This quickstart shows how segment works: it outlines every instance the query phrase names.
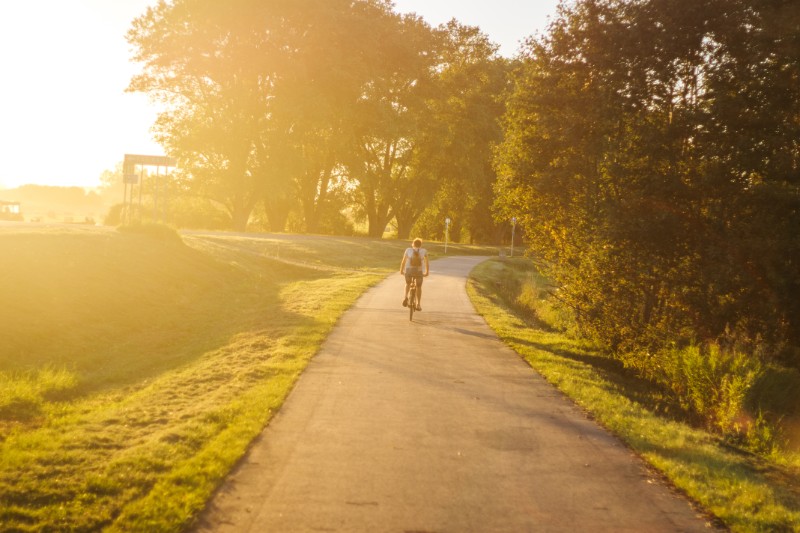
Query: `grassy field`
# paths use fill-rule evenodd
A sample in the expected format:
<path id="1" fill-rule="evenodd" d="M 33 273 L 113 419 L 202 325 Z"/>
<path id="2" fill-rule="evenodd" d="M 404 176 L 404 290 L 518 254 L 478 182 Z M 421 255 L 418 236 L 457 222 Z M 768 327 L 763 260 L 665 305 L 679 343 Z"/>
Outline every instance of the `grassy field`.
<path id="1" fill-rule="evenodd" d="M 398 267 L 406 242 L 297 236 L 250 237 L 187 235 L 182 238 L 154 227 L 142 232 L 76 228 L 31 229 L 22 225 L 0 231 L 0 480 L 0 531 L 178 531 L 185 528 L 281 403 L 336 321 L 363 291 Z M 496 253 L 492 248 L 453 246 L 449 253 Z M 428 246 L 434 257 L 444 252 L 436 243 Z"/>
<path id="2" fill-rule="evenodd" d="M 478 310 L 500 337 L 550 382 L 570 397 L 600 423 L 618 436 L 655 468 L 663 473 L 681 491 L 721 520 L 725 527 L 741 532 L 780 532 L 800 531 L 800 461 L 795 454 L 766 459 L 725 444 L 718 438 L 681 421 L 681 416 L 671 416 L 667 399 L 660 393 L 624 371 L 621 367 L 588 344 L 559 332 L 560 328 L 548 327 L 560 319 L 555 313 L 542 323 L 541 318 L 524 317 L 515 304 L 514 295 L 507 292 L 509 276 L 537 276 L 529 260 L 488 260 L 475 269 L 467 289 Z"/>

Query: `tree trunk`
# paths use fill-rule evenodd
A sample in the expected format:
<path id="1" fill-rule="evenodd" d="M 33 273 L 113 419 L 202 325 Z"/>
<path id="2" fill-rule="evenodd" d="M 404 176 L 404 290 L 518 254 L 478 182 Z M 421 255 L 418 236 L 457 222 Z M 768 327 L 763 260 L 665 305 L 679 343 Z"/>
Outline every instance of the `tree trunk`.
<path id="1" fill-rule="evenodd" d="M 289 209 L 289 200 L 285 198 L 270 197 L 272 198 L 264 198 L 264 205 L 267 218 L 269 223 L 270 231 L 275 232 L 284 232 L 286 228 L 286 223 L 288 219 Z"/>
<path id="2" fill-rule="evenodd" d="M 413 217 L 409 216 L 403 216 L 398 214 L 396 216 L 398 231 L 398 238 L 403 239 L 410 239 L 410 233 L 413 227 L 414 221 Z"/>
<path id="3" fill-rule="evenodd" d="M 393 216 L 388 207 L 377 205 L 373 201 L 374 208 L 368 210 L 367 214 L 368 222 L 368 236 L 376 238 L 381 238 L 386 228 L 386 226 Z"/>
<path id="4" fill-rule="evenodd" d="M 234 210 L 232 214 L 231 214 L 233 230 L 237 232 L 247 232 L 247 227 L 252 209 L 244 206 L 240 206 Z"/>

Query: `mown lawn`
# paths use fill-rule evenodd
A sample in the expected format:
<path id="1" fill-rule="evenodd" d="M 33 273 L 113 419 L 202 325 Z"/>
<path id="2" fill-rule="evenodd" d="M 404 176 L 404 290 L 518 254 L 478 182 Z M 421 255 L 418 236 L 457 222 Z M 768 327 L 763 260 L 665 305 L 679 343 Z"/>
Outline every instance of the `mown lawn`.
<path id="1" fill-rule="evenodd" d="M 398 266 L 406 242 L 315 237 L 239 237 L 188 235 L 181 239 L 167 232 L 119 232 L 114 230 L 28 229 L 0 231 L 0 469 L 0 531 L 177 531 L 185 528 L 279 406 L 340 315 L 368 288 Z M 492 253 L 491 249 L 463 247 L 459 253 Z"/>
<path id="2" fill-rule="evenodd" d="M 752 532 L 800 531 L 800 462 L 795 454 L 767 459 L 725 444 L 718 438 L 681 420 L 681 416 L 671 416 L 663 395 L 626 372 L 620 366 L 587 343 L 561 333 L 523 315 L 504 289 L 507 280 L 521 270 L 531 272 L 532 266 L 528 260 L 485 261 L 473 271 L 468 290 L 477 309 L 501 338 L 552 384 L 572 398 L 596 420 L 619 437 L 656 469 L 662 472 L 674 485 L 733 531 Z"/>

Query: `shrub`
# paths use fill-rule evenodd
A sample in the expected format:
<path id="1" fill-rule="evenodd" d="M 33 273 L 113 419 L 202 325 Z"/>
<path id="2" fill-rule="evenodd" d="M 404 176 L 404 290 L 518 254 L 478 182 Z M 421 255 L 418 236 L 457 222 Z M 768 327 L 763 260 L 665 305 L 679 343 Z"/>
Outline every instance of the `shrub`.
<path id="1" fill-rule="evenodd" d="M 516 303 L 517 307 L 526 312 L 537 324 L 550 330 L 571 333 L 577 335 L 574 318 L 566 307 L 556 300 L 550 292 L 551 287 L 544 281 L 538 273 L 528 273 L 526 277 L 520 281 Z"/>
<path id="2" fill-rule="evenodd" d="M 703 345 L 691 344 L 683 348 L 672 348 L 667 354 L 664 367 L 667 384 L 675 394 L 683 407 L 698 415 L 710 429 L 716 429 L 724 434 L 744 435 L 751 430 L 752 418 L 746 415 L 746 400 L 748 393 L 764 370 L 760 360 L 739 351 L 734 348 L 724 349 L 714 342 Z"/>

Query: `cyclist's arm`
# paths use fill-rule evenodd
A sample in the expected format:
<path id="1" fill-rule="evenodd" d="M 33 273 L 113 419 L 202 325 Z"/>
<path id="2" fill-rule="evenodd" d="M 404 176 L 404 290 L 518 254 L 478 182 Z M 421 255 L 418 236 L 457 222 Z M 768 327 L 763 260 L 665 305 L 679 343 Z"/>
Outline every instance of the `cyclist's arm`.
<path id="1" fill-rule="evenodd" d="M 427 254 L 426 253 L 424 257 L 425 267 L 425 272 L 424 276 L 428 276 L 429 274 L 429 262 Z"/>
<path id="2" fill-rule="evenodd" d="M 403 274 L 405 273 L 405 265 L 407 260 L 407 256 L 404 252 L 403 257 L 400 267 L 400 273 Z"/>

